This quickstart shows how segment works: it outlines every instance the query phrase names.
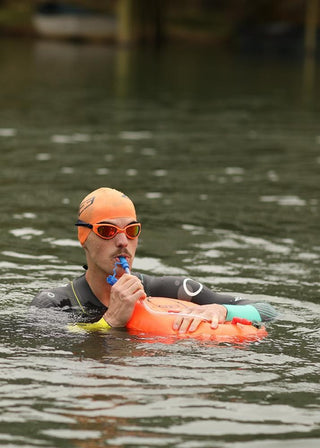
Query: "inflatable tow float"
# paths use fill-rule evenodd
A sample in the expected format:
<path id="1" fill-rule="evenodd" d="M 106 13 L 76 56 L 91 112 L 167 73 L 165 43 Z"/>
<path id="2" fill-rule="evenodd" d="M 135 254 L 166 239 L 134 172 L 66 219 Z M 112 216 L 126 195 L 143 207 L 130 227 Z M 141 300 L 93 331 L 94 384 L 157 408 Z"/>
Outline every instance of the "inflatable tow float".
<path id="1" fill-rule="evenodd" d="M 135 306 L 133 314 L 126 326 L 130 333 L 139 335 L 156 336 L 172 336 L 180 338 L 192 338 L 204 340 L 215 340 L 221 342 L 230 342 L 234 341 L 239 342 L 259 340 L 267 336 L 268 334 L 264 326 L 252 322 L 242 318 L 234 317 L 232 321 L 219 324 L 217 328 L 211 328 L 210 322 L 202 321 L 196 330 L 192 332 L 181 333 L 177 330 L 173 330 L 173 324 L 179 312 L 179 317 L 185 313 L 185 317 L 201 317 L 194 314 L 190 313 L 189 309 L 195 307 L 194 303 L 176 299 L 161 297 L 148 297 L 138 301 Z M 125 272 L 130 273 L 129 266 L 126 259 L 120 256 L 120 263 Z M 107 282 L 112 285 L 117 281 L 114 269 L 114 274 L 107 277 Z"/>
<path id="2" fill-rule="evenodd" d="M 180 338 L 192 338 L 204 340 L 215 340 L 221 342 L 240 342 L 257 340 L 266 337 L 268 333 L 264 327 L 242 318 L 234 317 L 232 321 L 219 324 L 216 329 L 211 328 L 210 322 L 202 321 L 196 330 L 192 332 L 180 333 L 172 327 L 178 313 L 187 317 L 199 317 L 195 314 L 185 312 L 194 307 L 193 303 L 175 299 L 160 297 L 148 297 L 137 302 L 132 316 L 126 325 L 131 334 L 140 334 L 158 336 L 174 336 Z"/>

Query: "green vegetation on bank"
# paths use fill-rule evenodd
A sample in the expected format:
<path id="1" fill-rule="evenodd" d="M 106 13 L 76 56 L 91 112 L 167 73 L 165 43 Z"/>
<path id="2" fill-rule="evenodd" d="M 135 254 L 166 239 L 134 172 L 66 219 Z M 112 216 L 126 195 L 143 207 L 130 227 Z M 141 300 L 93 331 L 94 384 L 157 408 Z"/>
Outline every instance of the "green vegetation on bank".
<path id="1" fill-rule="evenodd" d="M 67 4 L 76 7 L 88 8 L 102 14 L 116 15 L 120 4 L 129 11 L 127 16 L 134 15 L 133 23 L 144 29 L 151 25 L 158 28 L 167 40 L 179 39 L 209 42 L 219 44 L 229 42 L 236 36 L 239 29 L 276 24 L 286 24 L 295 27 L 303 27 L 305 23 L 306 9 L 312 3 L 316 9 L 319 0 L 189 0 L 67 0 L 65 1 L 51 1 L 51 4 Z M 36 35 L 33 22 L 33 15 L 37 7 L 45 4 L 44 0 L 0 0 L 0 35 Z"/>
<path id="2" fill-rule="evenodd" d="M 32 2 L 20 1 L 14 2 L 0 2 L 0 34 L 18 34 L 20 35 L 33 34 L 32 18 L 34 10 L 34 5 Z"/>

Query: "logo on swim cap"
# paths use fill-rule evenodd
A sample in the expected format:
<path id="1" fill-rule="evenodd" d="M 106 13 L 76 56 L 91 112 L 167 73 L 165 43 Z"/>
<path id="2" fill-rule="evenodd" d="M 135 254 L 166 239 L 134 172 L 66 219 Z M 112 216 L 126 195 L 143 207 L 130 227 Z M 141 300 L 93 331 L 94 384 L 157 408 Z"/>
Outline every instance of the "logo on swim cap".
<path id="1" fill-rule="evenodd" d="M 93 198 L 86 199 L 81 202 L 79 210 L 79 215 L 91 205 L 92 205 L 95 199 L 95 196 L 91 197 Z"/>

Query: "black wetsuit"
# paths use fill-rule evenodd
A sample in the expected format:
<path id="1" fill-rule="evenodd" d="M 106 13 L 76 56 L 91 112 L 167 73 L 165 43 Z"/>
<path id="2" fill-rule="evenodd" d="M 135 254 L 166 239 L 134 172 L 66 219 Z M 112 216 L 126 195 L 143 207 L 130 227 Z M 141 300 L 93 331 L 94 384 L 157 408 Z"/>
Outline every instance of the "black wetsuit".
<path id="1" fill-rule="evenodd" d="M 254 302 L 227 294 L 222 294 L 214 292 L 202 284 L 189 278 L 172 276 L 158 277 L 137 273 L 132 273 L 140 279 L 142 283 L 147 296 L 176 298 L 182 300 L 190 301 L 196 304 L 202 305 L 215 303 L 226 306 L 228 311 L 227 320 L 231 320 L 234 315 L 247 318 L 251 320 L 264 321 L 273 320 L 276 316 L 276 312 L 272 306 L 264 302 Z M 92 292 L 85 278 L 84 274 L 66 285 L 49 290 L 40 292 L 32 301 L 31 306 L 42 308 L 59 308 L 70 313 L 73 321 L 90 323 L 98 321 L 102 318 L 107 309 Z"/>

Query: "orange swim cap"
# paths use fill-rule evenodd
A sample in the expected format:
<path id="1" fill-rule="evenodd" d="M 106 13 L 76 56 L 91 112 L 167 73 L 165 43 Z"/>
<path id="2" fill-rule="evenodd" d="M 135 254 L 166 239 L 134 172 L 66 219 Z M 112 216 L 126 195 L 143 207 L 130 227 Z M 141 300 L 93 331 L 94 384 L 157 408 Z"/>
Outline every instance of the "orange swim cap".
<path id="1" fill-rule="evenodd" d="M 132 220 L 136 220 L 136 214 L 134 205 L 130 199 L 123 193 L 114 189 L 103 187 L 90 193 L 84 198 L 80 204 L 79 210 L 78 219 L 86 222 L 92 224 L 98 223 L 102 221 L 106 221 L 110 219 L 121 218 L 131 218 Z M 90 229 L 85 227 L 78 227 L 78 238 L 82 246 L 84 244 L 90 232 Z"/>

